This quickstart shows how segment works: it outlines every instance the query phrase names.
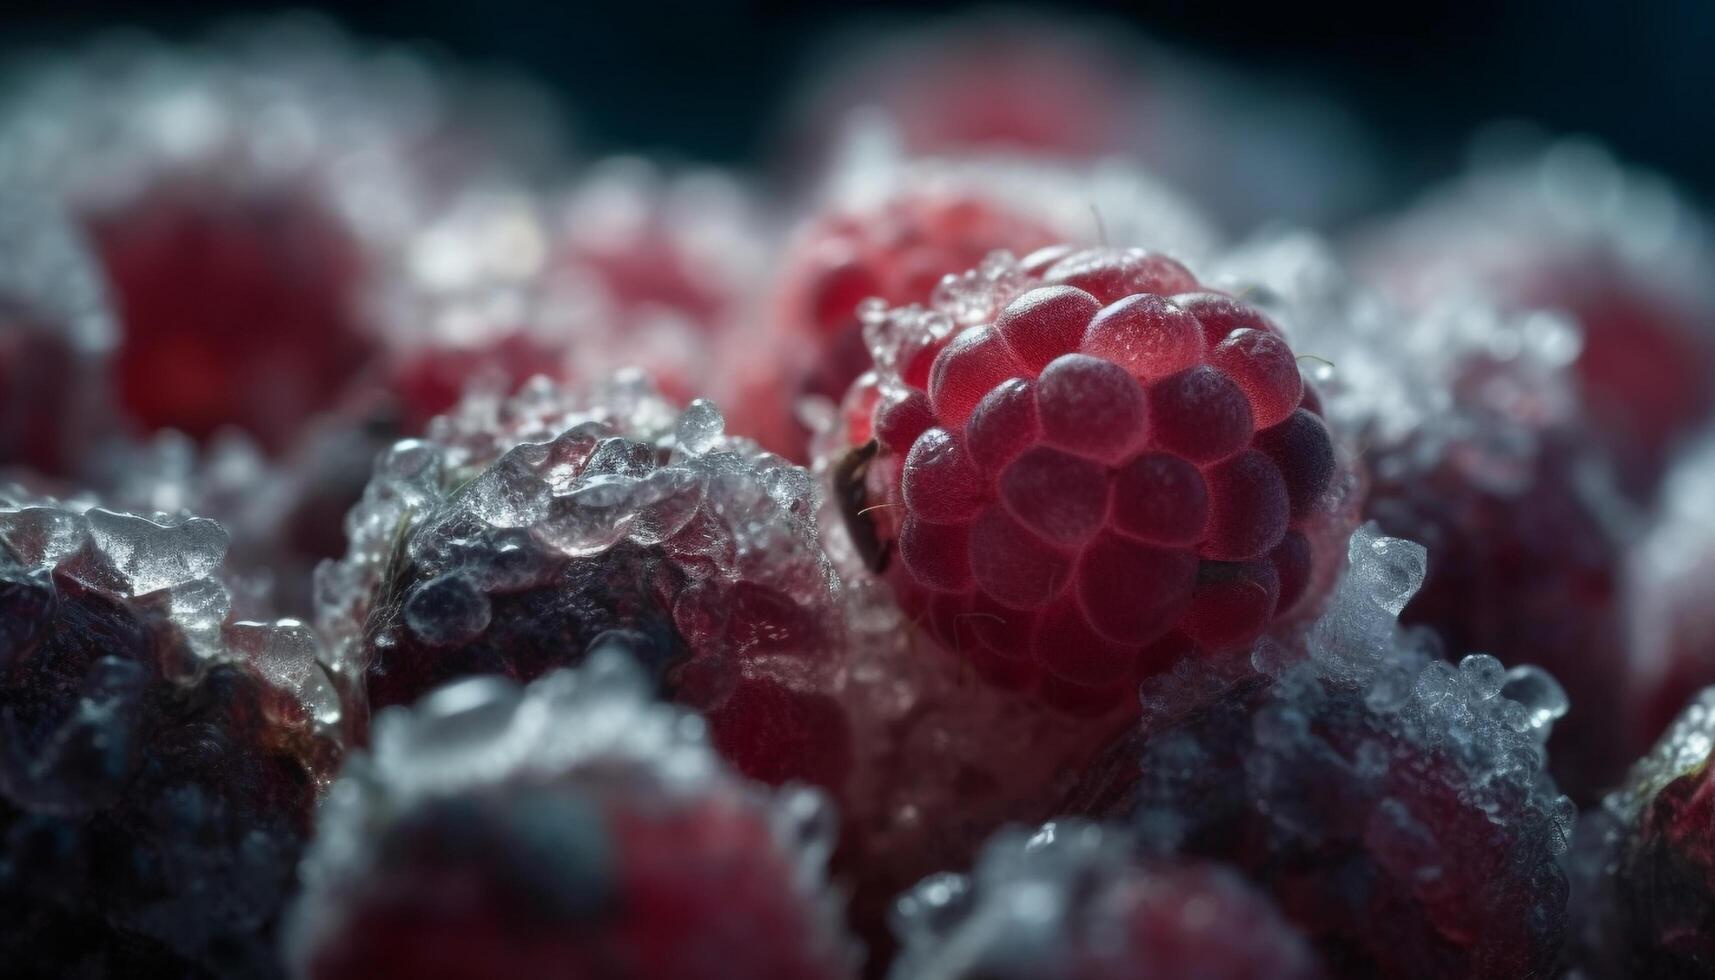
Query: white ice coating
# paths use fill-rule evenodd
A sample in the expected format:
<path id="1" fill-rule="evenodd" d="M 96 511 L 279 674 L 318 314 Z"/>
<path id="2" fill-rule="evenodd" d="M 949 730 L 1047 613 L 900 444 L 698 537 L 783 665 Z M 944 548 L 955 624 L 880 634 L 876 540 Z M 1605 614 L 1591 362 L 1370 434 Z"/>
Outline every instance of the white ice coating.
<path id="1" fill-rule="evenodd" d="M 1715 580 L 1715 454 L 1715 432 L 1707 432 L 1677 460 L 1664 479 L 1652 525 L 1627 556 L 1626 581 L 1630 638 L 1634 677 L 1645 696 L 1670 673 L 1680 656 L 1703 654 L 1715 638 L 1715 613 L 1708 608 L 1709 583 Z"/>
<path id="2" fill-rule="evenodd" d="M 1382 454 L 1385 465 L 1414 467 L 1436 463 L 1450 446 L 1458 444 L 1473 475 L 1492 486 L 1514 484 L 1529 470 L 1521 465 L 1533 452 L 1537 432 L 1570 419 L 1576 409 L 1567 369 L 1578 355 L 1581 339 L 1571 323 L 1550 313 L 1504 314 L 1479 297 L 1455 296 L 1414 312 L 1348 276 L 1330 245 L 1310 232 L 1287 232 L 1262 234 L 1222 256 L 1211 267 L 1209 281 L 1259 307 L 1281 327 L 1319 388 L 1330 424 L 1364 446 L 1409 447 L 1409 452 Z"/>
<path id="3" fill-rule="evenodd" d="M 639 158 L 619 157 L 596 162 L 565 186 L 546 193 L 523 181 L 483 180 L 437 203 L 384 263 L 366 303 L 382 324 L 391 358 L 408 363 L 414 355 L 480 351 L 507 340 L 537 345 L 545 359 L 536 369 L 587 382 L 632 366 L 697 380 L 708 371 L 713 336 L 736 327 L 769 270 L 767 249 L 773 238 L 758 195 L 734 175 L 714 170 L 673 171 Z M 633 297 L 626 278 L 641 275 L 686 297 Z"/>
<path id="4" fill-rule="evenodd" d="M 264 678 L 294 696 L 317 726 L 333 726 L 341 716 L 336 696 L 319 663 L 320 642 L 306 626 L 289 619 L 269 623 L 234 620 L 232 596 L 221 578 L 228 545 L 227 531 L 218 523 L 186 513 L 139 515 L 106 510 L 89 499 L 61 501 L 30 496 L 0 484 L 0 544 L 27 573 L 62 574 L 95 591 L 125 603 L 158 608 L 179 632 L 192 657 L 184 662 L 169 660 L 167 666 L 192 680 L 206 664 L 236 660 L 252 665 Z"/>
<path id="5" fill-rule="evenodd" d="M 1191 862 L 1152 865 L 1141 862 L 1133 840 L 1122 830 L 1078 820 L 1059 820 L 1030 831 L 1012 827 L 991 838 L 970 874 L 944 873 L 927 878 L 897 900 L 890 920 L 903 948 L 889 975 L 892 980 L 967 980 L 978 977 L 1056 978 L 1086 976 L 1091 961 L 1106 968 L 1150 976 L 1151 941 L 1160 942 L 1170 956 L 1203 944 L 1228 950 L 1250 948 L 1275 978 L 1297 980 L 1317 976 L 1313 955 L 1302 939 L 1273 914 L 1271 904 L 1228 868 Z M 1163 909 L 1157 930 L 1176 929 L 1176 935 L 1139 934 L 1126 919 L 1139 905 L 1166 906 L 1169 899 L 1181 907 L 1176 919 Z"/>
<path id="6" fill-rule="evenodd" d="M 1379 534 L 1373 524 L 1357 528 L 1348 544 L 1348 562 L 1323 614 L 1306 630 L 1304 641 L 1315 675 L 1362 687 L 1370 707 L 1397 717 L 1424 738 L 1451 740 L 1463 753 L 1479 753 L 1478 765 L 1514 766 L 1527 760 L 1507 757 L 1514 749 L 1532 756 L 1539 772 L 1542 761 L 1541 745 L 1570 706 L 1564 693 L 1550 674 L 1529 664 L 1507 669 L 1493 656 L 1480 652 L 1466 654 L 1455 665 L 1437 657 L 1436 641 L 1425 631 L 1401 629 L 1397 617 L 1423 583 L 1428 555 L 1421 545 Z M 1264 638 L 1253 655 L 1253 665 L 1265 672 L 1286 675 L 1300 669 L 1278 651 L 1276 639 Z"/>
<path id="7" fill-rule="evenodd" d="M 488 543 L 503 550 L 508 532 L 524 535 L 550 552 L 574 558 L 599 554 L 625 540 L 644 546 L 665 543 L 699 517 L 717 537 L 692 544 L 711 566 L 686 570 L 773 585 L 799 601 L 831 600 L 838 585 L 821 547 L 817 523 L 820 495 L 810 474 L 742 439 L 725 436 L 718 408 L 699 400 L 680 413 L 640 373 L 626 371 L 587 393 L 536 378 L 514 397 L 475 391 L 453 412 L 431 422 L 427 439 L 402 441 L 381 456 L 362 500 L 347 517 L 349 548 L 345 558 L 317 569 L 317 624 L 328 639 L 335 671 L 352 676 L 362 669 L 359 646 L 371 600 L 391 562 L 406 556 L 424 573 L 463 579 L 445 584 L 460 601 L 434 604 L 461 619 L 462 624 L 414 623 L 414 628 L 480 631 L 486 624 L 480 593 L 505 585 L 498 577 L 532 574 L 531 569 L 471 552 L 460 529 L 469 519 L 496 533 Z"/>
<path id="8" fill-rule="evenodd" d="M 588 782 L 645 798 L 689 802 L 712 795 L 737 796 L 763 813 L 795 875 L 794 885 L 806 903 L 817 903 L 828 938 L 836 934 L 838 912 L 826 883 L 826 864 L 835 843 L 834 809 L 817 790 L 794 786 L 772 791 L 744 782 L 730 772 L 708 742 L 703 718 L 685 709 L 655 700 L 649 682 L 622 644 L 598 645 L 579 669 L 556 671 L 526 686 L 498 677 L 473 677 L 441 687 L 410 708 L 390 707 L 375 717 L 370 750 L 352 754 L 320 807 L 315 838 L 301 865 L 303 889 L 284 927 L 285 947 L 303 976 L 307 958 L 341 928 L 346 896 L 366 881 L 390 829 L 429 801 L 515 785 Z"/>
<path id="9" fill-rule="evenodd" d="M 84 242 L 74 233 L 65 214 L 46 201 L 36 186 L 0 179 L 0 328 L 21 327 L 58 331 L 72 350 L 89 355 L 101 355 L 111 350 L 118 336 L 106 299 L 106 290 Z"/>
<path id="10" fill-rule="evenodd" d="M 1047 824 L 1036 830 L 1008 829 L 989 841 L 972 874 L 944 873 L 927 878 L 897 901 L 890 921 L 903 949 L 889 976 L 898 980 L 949 980 L 984 975 L 985 968 L 1010 975 L 1052 977 L 1064 966 L 1072 930 L 1068 920 L 1080 912 L 1079 901 L 1102 882 L 1118 879 L 1132 862 L 1131 844 L 1123 833 L 1097 825 L 1075 820 Z"/>
<path id="11" fill-rule="evenodd" d="M 1705 219 L 1659 174 L 1621 164 L 1601 145 L 1584 137 L 1550 140 L 1518 128 L 1498 127 L 1476 143 L 1468 173 L 1428 194 L 1402 217 L 1354 238 L 1347 251 L 1355 264 L 1412 306 L 1426 306 L 1449 294 L 1475 295 L 1527 286 L 1548 266 L 1594 261 L 1616 263 L 1625 276 L 1658 290 L 1660 295 L 1707 310 L 1715 307 L 1715 286 L 1707 272 L 1715 258 L 1715 240 Z"/>
<path id="12" fill-rule="evenodd" d="M 1708 764 L 1715 749 L 1715 687 L 1710 687 L 1696 695 L 1646 756 L 1634 764 L 1624 786 L 1603 800 L 1603 813 L 1621 828 L 1629 828 L 1660 790 L 1675 780 L 1691 773 Z"/>

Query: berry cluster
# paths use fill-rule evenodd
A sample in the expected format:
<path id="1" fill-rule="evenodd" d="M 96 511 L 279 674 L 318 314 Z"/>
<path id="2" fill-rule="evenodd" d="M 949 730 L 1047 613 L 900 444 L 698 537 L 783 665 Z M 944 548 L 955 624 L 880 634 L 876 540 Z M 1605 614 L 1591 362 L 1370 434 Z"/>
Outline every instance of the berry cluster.
<path id="1" fill-rule="evenodd" d="M 1660 183 L 1573 143 L 1473 173 L 1404 215 L 1332 242 L 1283 223 L 1353 214 L 1374 161 L 1286 101 L 1121 38 L 1016 20 L 976 20 L 879 48 L 808 101 L 785 167 L 745 173 L 565 156 L 541 94 L 496 85 L 408 49 L 369 50 L 302 18 L 232 31 L 192 50 L 129 38 L 18 71 L 0 98 L 0 973 L 25 977 L 600 977 L 615 980 L 1076 980 L 1706 976 L 1715 970 L 1715 832 L 1709 759 L 1715 701 L 1710 450 L 1683 451 L 1715 418 L 1705 223 Z M 1221 229 L 1160 180 L 1196 189 Z"/>

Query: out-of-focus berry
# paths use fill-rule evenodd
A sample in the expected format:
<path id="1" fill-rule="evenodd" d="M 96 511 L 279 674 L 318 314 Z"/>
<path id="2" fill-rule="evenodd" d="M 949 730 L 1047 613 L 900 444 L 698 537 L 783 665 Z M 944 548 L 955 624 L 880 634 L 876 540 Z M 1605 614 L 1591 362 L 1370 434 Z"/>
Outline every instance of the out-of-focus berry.
<path id="1" fill-rule="evenodd" d="M 970 875 L 944 874 L 927 879 L 900 900 L 895 916 L 904 949 L 890 976 L 905 980 L 1115 980 L 1141 976 L 1227 980 L 1310 980 L 1323 974 L 1304 937 L 1282 919 L 1270 901 L 1232 871 L 1210 862 L 1144 859 L 1123 831 L 1077 821 L 1049 823 L 1033 833 L 1010 831 L 990 842 Z"/>
<path id="2" fill-rule="evenodd" d="M 1566 926 L 1567 883 L 1557 861 L 1566 848 L 1576 811 L 1547 776 L 1542 742 L 1566 701 L 1551 678 L 1533 668 L 1504 669 L 1493 657 L 1473 654 L 1454 666 L 1425 651 L 1423 634 L 1398 632 L 1394 618 L 1423 575 L 1423 549 L 1364 530 L 1353 537 L 1350 569 L 1328 611 L 1304 636 L 1309 659 L 1260 660 L 1266 672 L 1238 679 L 1199 701 L 1183 697 L 1205 665 L 1189 662 L 1152 692 L 1144 732 L 1140 779 L 1133 798 L 1136 827 L 1143 840 L 1167 852 L 1229 861 L 1276 898 L 1286 916 L 1308 934 L 1331 975 L 1439 978 L 1544 976 L 1557 965 Z"/>
<path id="3" fill-rule="evenodd" d="M 1628 719 L 1628 745 L 1646 745 L 1659 738 L 1699 691 L 1715 683 L 1715 516 L 1709 508 L 1715 497 L 1715 444 L 1707 440 L 1680 460 L 1664 481 L 1661 507 L 1647 535 L 1637 542 L 1630 556 L 1627 584 L 1636 715 Z"/>
<path id="4" fill-rule="evenodd" d="M 288 18 L 214 35 L 202 46 L 169 47 L 135 36 L 109 38 L 19 71 L 0 106 L 0 175 L 65 208 L 88 236 L 113 308 L 114 329 L 93 388 L 102 398 L 82 397 L 80 412 L 100 414 L 102 435 L 136 435 L 141 446 L 85 441 L 60 468 L 117 503 L 169 498 L 229 525 L 235 536 L 234 570 L 283 583 L 280 607 L 306 612 L 297 583 L 314 562 L 342 550 L 337 523 L 307 519 L 352 486 L 353 469 L 331 465 L 356 456 L 358 487 L 382 439 L 351 453 L 384 420 L 352 396 L 373 381 L 389 325 L 378 313 L 381 271 L 395 266 L 428 217 L 473 185 L 515 178 L 554 157 L 552 127 L 527 93 L 465 76 L 412 50 L 360 47 L 312 18 Z M 176 433 L 200 448 L 185 460 Z M 55 373 L 44 369 L 31 386 L 49 384 Z"/>
<path id="5" fill-rule="evenodd" d="M 450 409 L 472 384 L 516 387 L 535 375 L 588 383 L 621 368 L 644 368 L 667 395 L 684 404 L 719 387 L 713 360 L 752 307 L 769 238 L 752 195 L 734 177 L 714 171 L 669 172 L 640 159 L 616 158 L 597 165 L 564 191 L 541 195 L 522 187 L 484 186 L 462 194 L 409 239 L 401 260 L 386 272 L 378 292 L 389 345 L 383 386 L 406 434 L 420 434 L 430 418 Z"/>
<path id="6" fill-rule="evenodd" d="M 498 677 L 469 678 L 436 691 L 412 709 L 392 708 L 377 717 L 370 751 L 356 754 L 328 796 L 304 870 L 306 885 L 292 919 L 287 948 L 297 976 L 321 980 L 398 974 L 466 978 L 541 976 L 706 980 L 826 980 L 852 976 L 856 957 L 838 922 L 838 903 L 824 881 L 832 818 L 817 792 L 801 788 L 770 792 L 736 779 L 721 765 L 693 715 L 650 699 L 650 683 L 618 643 L 599 650 L 579 670 L 553 672 L 526 687 Z"/>
<path id="7" fill-rule="evenodd" d="M 9 976 L 273 976 L 279 973 L 273 939 L 278 916 L 295 883 L 295 864 L 309 832 L 312 806 L 338 755 L 328 728 L 337 721 L 337 699 L 317 664 L 317 641 L 303 624 L 233 621 L 228 593 L 215 580 L 227 542 L 221 527 L 201 518 L 144 518 L 90 507 L 18 498 L 0 490 L 0 917 L 0 954 Z"/>
<path id="8" fill-rule="evenodd" d="M 1130 25 L 1091 19 L 1079 22 L 1060 11 L 1047 18 L 1004 12 L 951 19 L 918 31 L 874 38 L 848 37 L 846 49 L 815 60 L 822 73 L 795 107 L 787 164 L 799 175 L 820 176 L 855 146 L 884 135 L 910 157 L 1005 155 L 1039 160 L 1082 161 L 1123 156 L 1196 195 L 1229 229 L 1273 222 L 1321 222 L 1354 216 L 1384 184 L 1365 133 L 1333 100 L 1222 65 L 1201 62 L 1136 35 Z M 1115 245 L 1160 245 L 1115 239 Z"/>
<path id="9" fill-rule="evenodd" d="M 1649 499 L 1678 446 L 1715 411 L 1715 294 L 1705 273 L 1713 260 L 1706 227 L 1663 180 L 1651 174 L 1623 170 L 1597 146 L 1568 140 L 1526 159 L 1477 168 L 1464 179 L 1432 195 L 1403 218 L 1356 243 L 1351 251 L 1378 281 L 1416 307 L 1432 304 L 1453 293 L 1484 294 L 1511 310 L 1551 309 L 1574 319 L 1583 339 L 1574 370 L 1582 410 L 1618 465 L 1623 487 L 1637 499 Z"/>

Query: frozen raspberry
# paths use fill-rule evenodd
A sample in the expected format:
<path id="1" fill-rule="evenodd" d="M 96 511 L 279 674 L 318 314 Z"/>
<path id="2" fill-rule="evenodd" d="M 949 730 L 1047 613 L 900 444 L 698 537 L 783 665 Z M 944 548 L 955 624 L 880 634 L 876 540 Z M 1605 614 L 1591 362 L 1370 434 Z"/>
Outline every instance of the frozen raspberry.
<path id="1" fill-rule="evenodd" d="M 596 164 L 558 203 L 556 217 L 566 261 L 592 269 L 611 304 L 632 316 L 673 315 L 695 330 L 716 331 L 726 327 L 763 270 L 766 239 L 760 224 L 759 204 L 737 178 L 710 169 L 673 173 L 642 159 L 621 157 Z"/>
<path id="2" fill-rule="evenodd" d="M 1386 533 L 1423 543 L 1429 550 L 1428 578 L 1402 618 L 1438 632 L 1445 650 L 1489 652 L 1508 664 L 1539 663 L 1563 683 L 1574 707 L 1554 733 L 1549 756 L 1559 786 L 1581 803 L 1593 801 L 1618 780 L 1641 745 L 1630 732 L 1632 665 L 1626 633 L 1624 545 L 1634 520 L 1615 484 L 1610 460 L 1589 440 L 1580 416 L 1570 361 L 1577 349 L 1563 320 L 1537 314 L 1511 315 L 1457 293 L 1418 313 L 1405 312 L 1346 280 L 1322 245 L 1299 235 L 1258 243 L 1229 260 L 1228 284 L 1246 290 L 1281 323 L 1296 346 L 1331 364 L 1320 384 L 1331 422 L 1365 450 L 1369 486 L 1362 512 Z"/>
<path id="3" fill-rule="evenodd" d="M 1160 861 L 1143 858 L 1123 831 L 1077 821 L 1050 822 L 1032 834 L 1010 831 L 991 841 L 971 875 L 941 875 L 926 880 L 899 902 L 895 919 L 905 949 L 890 976 L 902 980 L 1120 980 L 1144 975 L 1222 980 L 1307 980 L 1323 975 L 1312 950 L 1266 898 L 1225 867 L 1200 862 Z"/>
<path id="4" fill-rule="evenodd" d="M 635 978 L 769 978 L 816 980 L 854 976 L 855 950 L 839 929 L 837 903 L 824 882 L 831 818 L 818 793 L 797 787 L 773 793 L 736 779 L 724 768 L 685 711 L 651 702 L 648 679 L 621 650 L 607 647 L 578 670 L 554 672 L 527 687 L 499 678 L 471 678 L 437 691 L 412 710 L 393 708 L 377 717 L 371 751 L 357 755 L 331 792 L 304 868 L 306 886 L 292 918 L 287 944 L 297 976 L 320 980 L 400 974 L 483 979 L 499 975 Z"/>
<path id="5" fill-rule="evenodd" d="M 115 329 L 93 259 L 64 216 L 22 188 L 0 183 L 0 253 L 8 257 L 0 266 L 0 467 L 23 465 L 50 476 L 68 476 L 78 468 L 81 453 L 106 433 L 102 374 L 114 344 Z"/>
<path id="6" fill-rule="evenodd" d="M 275 923 L 293 886 L 314 803 L 338 756 L 328 728 L 337 721 L 337 702 L 316 661 L 316 640 L 302 624 L 237 622 L 229 616 L 230 597 L 215 580 L 226 544 L 223 530 L 203 518 L 148 519 L 99 509 L 20 499 L 0 491 L 0 830 L 0 952 L 11 976 L 276 976 Z"/>
<path id="7" fill-rule="evenodd" d="M 835 668 L 843 634 L 831 569 L 816 538 L 816 490 L 808 473 L 723 434 L 720 413 L 703 401 L 678 414 L 640 380 L 618 382 L 586 399 L 538 382 L 511 400 L 476 395 L 431 427 L 427 440 L 401 442 L 383 456 L 359 507 L 347 518 L 354 544 L 344 560 L 319 570 L 319 623 L 333 640 L 334 667 L 351 697 L 372 709 L 412 702 L 446 681 L 478 673 L 528 680 L 582 660 L 591 645 L 622 634 L 672 696 L 710 714 L 716 742 L 746 773 L 834 784 L 846 763 L 845 730 L 818 695 L 818 678 Z"/>
<path id="8" fill-rule="evenodd" d="M 1693 700 L 1652 751 L 1635 766 L 1625 786 L 1605 800 L 1602 808 L 1580 827 L 1579 898 L 1581 948 L 1577 960 L 1583 974 L 1601 980 L 1626 977 L 1699 977 L 1715 969 L 1715 780 L 1709 758 L 1715 725 L 1715 691 L 1706 690 Z"/>
<path id="9" fill-rule="evenodd" d="M 1354 247 L 1376 279 L 1418 306 L 1453 291 L 1484 291 L 1510 309 L 1546 308 L 1569 315 L 1578 325 L 1582 341 L 1574 370 L 1580 401 L 1601 442 L 1618 462 L 1623 487 L 1638 500 L 1649 499 L 1679 444 L 1715 413 L 1715 389 L 1707 382 L 1715 368 L 1715 292 L 1707 288 L 1708 230 L 1690 207 L 1655 175 L 1623 169 L 1598 146 L 1567 140 L 1533 155 L 1478 168 Z"/>
<path id="10" fill-rule="evenodd" d="M 1542 739 L 1566 702 L 1550 677 L 1529 667 L 1506 671 L 1493 657 L 1472 654 L 1454 667 L 1423 648 L 1424 635 L 1398 631 L 1393 619 L 1422 577 L 1424 552 L 1410 543 L 1375 537 L 1366 530 L 1353 537 L 1350 569 L 1326 615 L 1306 633 L 1307 661 L 1282 660 L 1267 673 L 1212 685 L 1213 695 L 1190 701 L 1202 663 L 1187 663 L 1155 697 L 1144 728 L 1141 779 L 1133 796 L 1136 827 L 1144 841 L 1167 852 L 1227 860 L 1274 896 L 1286 916 L 1308 934 L 1332 976 L 1439 978 L 1544 976 L 1557 966 L 1566 923 L 1567 883 L 1557 861 L 1567 846 L 1575 810 L 1545 774 Z"/>
<path id="11" fill-rule="evenodd" d="M 20 77 L 11 98 L 0 103 L 0 150 L 16 172 L 62 203 L 88 232 L 111 291 L 119 328 L 111 381 L 123 420 L 142 433 L 175 428 L 203 443 L 224 427 L 235 427 L 280 457 L 312 419 L 336 407 L 382 344 L 370 307 L 371 276 L 396 260 L 404 238 L 455 189 L 525 168 L 535 158 L 507 129 L 533 111 L 455 75 L 453 82 L 425 81 L 423 58 L 412 52 L 363 50 L 321 26 L 288 19 L 230 32 L 206 48 L 175 50 L 132 37 L 105 42 Z"/>
<path id="12" fill-rule="evenodd" d="M 562 381 L 592 381 L 622 368 L 643 368 L 666 394 L 683 404 L 711 392 L 718 373 L 710 366 L 727 334 L 737 329 L 761 273 L 765 236 L 755 203 L 737 179 L 715 171 L 670 172 L 639 159 L 619 158 L 599 163 L 581 181 L 549 195 L 517 185 L 483 185 L 457 197 L 406 241 L 403 260 L 388 268 L 379 289 L 389 348 L 382 386 L 406 434 L 421 434 L 429 419 L 450 409 L 475 385 L 510 392 L 538 373 Z"/>
<path id="13" fill-rule="evenodd" d="M 1331 435 L 1308 399 L 1292 350 L 1264 315 L 1233 297 L 1206 291 L 1186 267 L 1160 254 L 1132 250 L 1055 253 L 1017 263 L 1002 258 L 944 289 L 936 307 L 877 312 L 866 326 L 874 341 L 879 372 L 858 384 L 880 390 L 871 426 L 849 434 L 854 445 L 877 439 L 860 477 L 864 489 L 850 518 L 867 523 L 907 612 L 996 683 L 1033 689 L 1075 711 L 1098 711 L 1124 700 L 1138 678 L 1159 672 L 1190 650 L 1219 652 L 1245 648 L 1273 623 L 1315 603 L 1310 585 L 1319 559 L 1311 543 L 1331 516 L 1339 466 Z"/>

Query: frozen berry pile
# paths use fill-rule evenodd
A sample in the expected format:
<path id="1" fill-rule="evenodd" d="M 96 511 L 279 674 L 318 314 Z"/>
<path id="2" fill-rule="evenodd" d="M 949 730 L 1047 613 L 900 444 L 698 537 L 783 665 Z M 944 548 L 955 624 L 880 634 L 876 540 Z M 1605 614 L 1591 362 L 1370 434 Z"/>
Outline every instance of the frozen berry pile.
<path id="1" fill-rule="evenodd" d="M 825 55 L 783 112 L 779 153 L 745 170 L 577 151 L 553 96 L 407 47 L 372 47 L 306 18 L 237 26 L 184 45 L 123 33 L 0 69 L 0 976 L 26 978 L 586 978 L 604 980 L 1574 980 L 1715 975 L 1715 300 L 1707 219 L 1666 182 L 1574 139 L 1492 153 L 1395 215 L 1372 209 L 1369 178 L 1390 168 L 1337 114 L 1112 30 L 1011 17 L 966 19 Z"/>

